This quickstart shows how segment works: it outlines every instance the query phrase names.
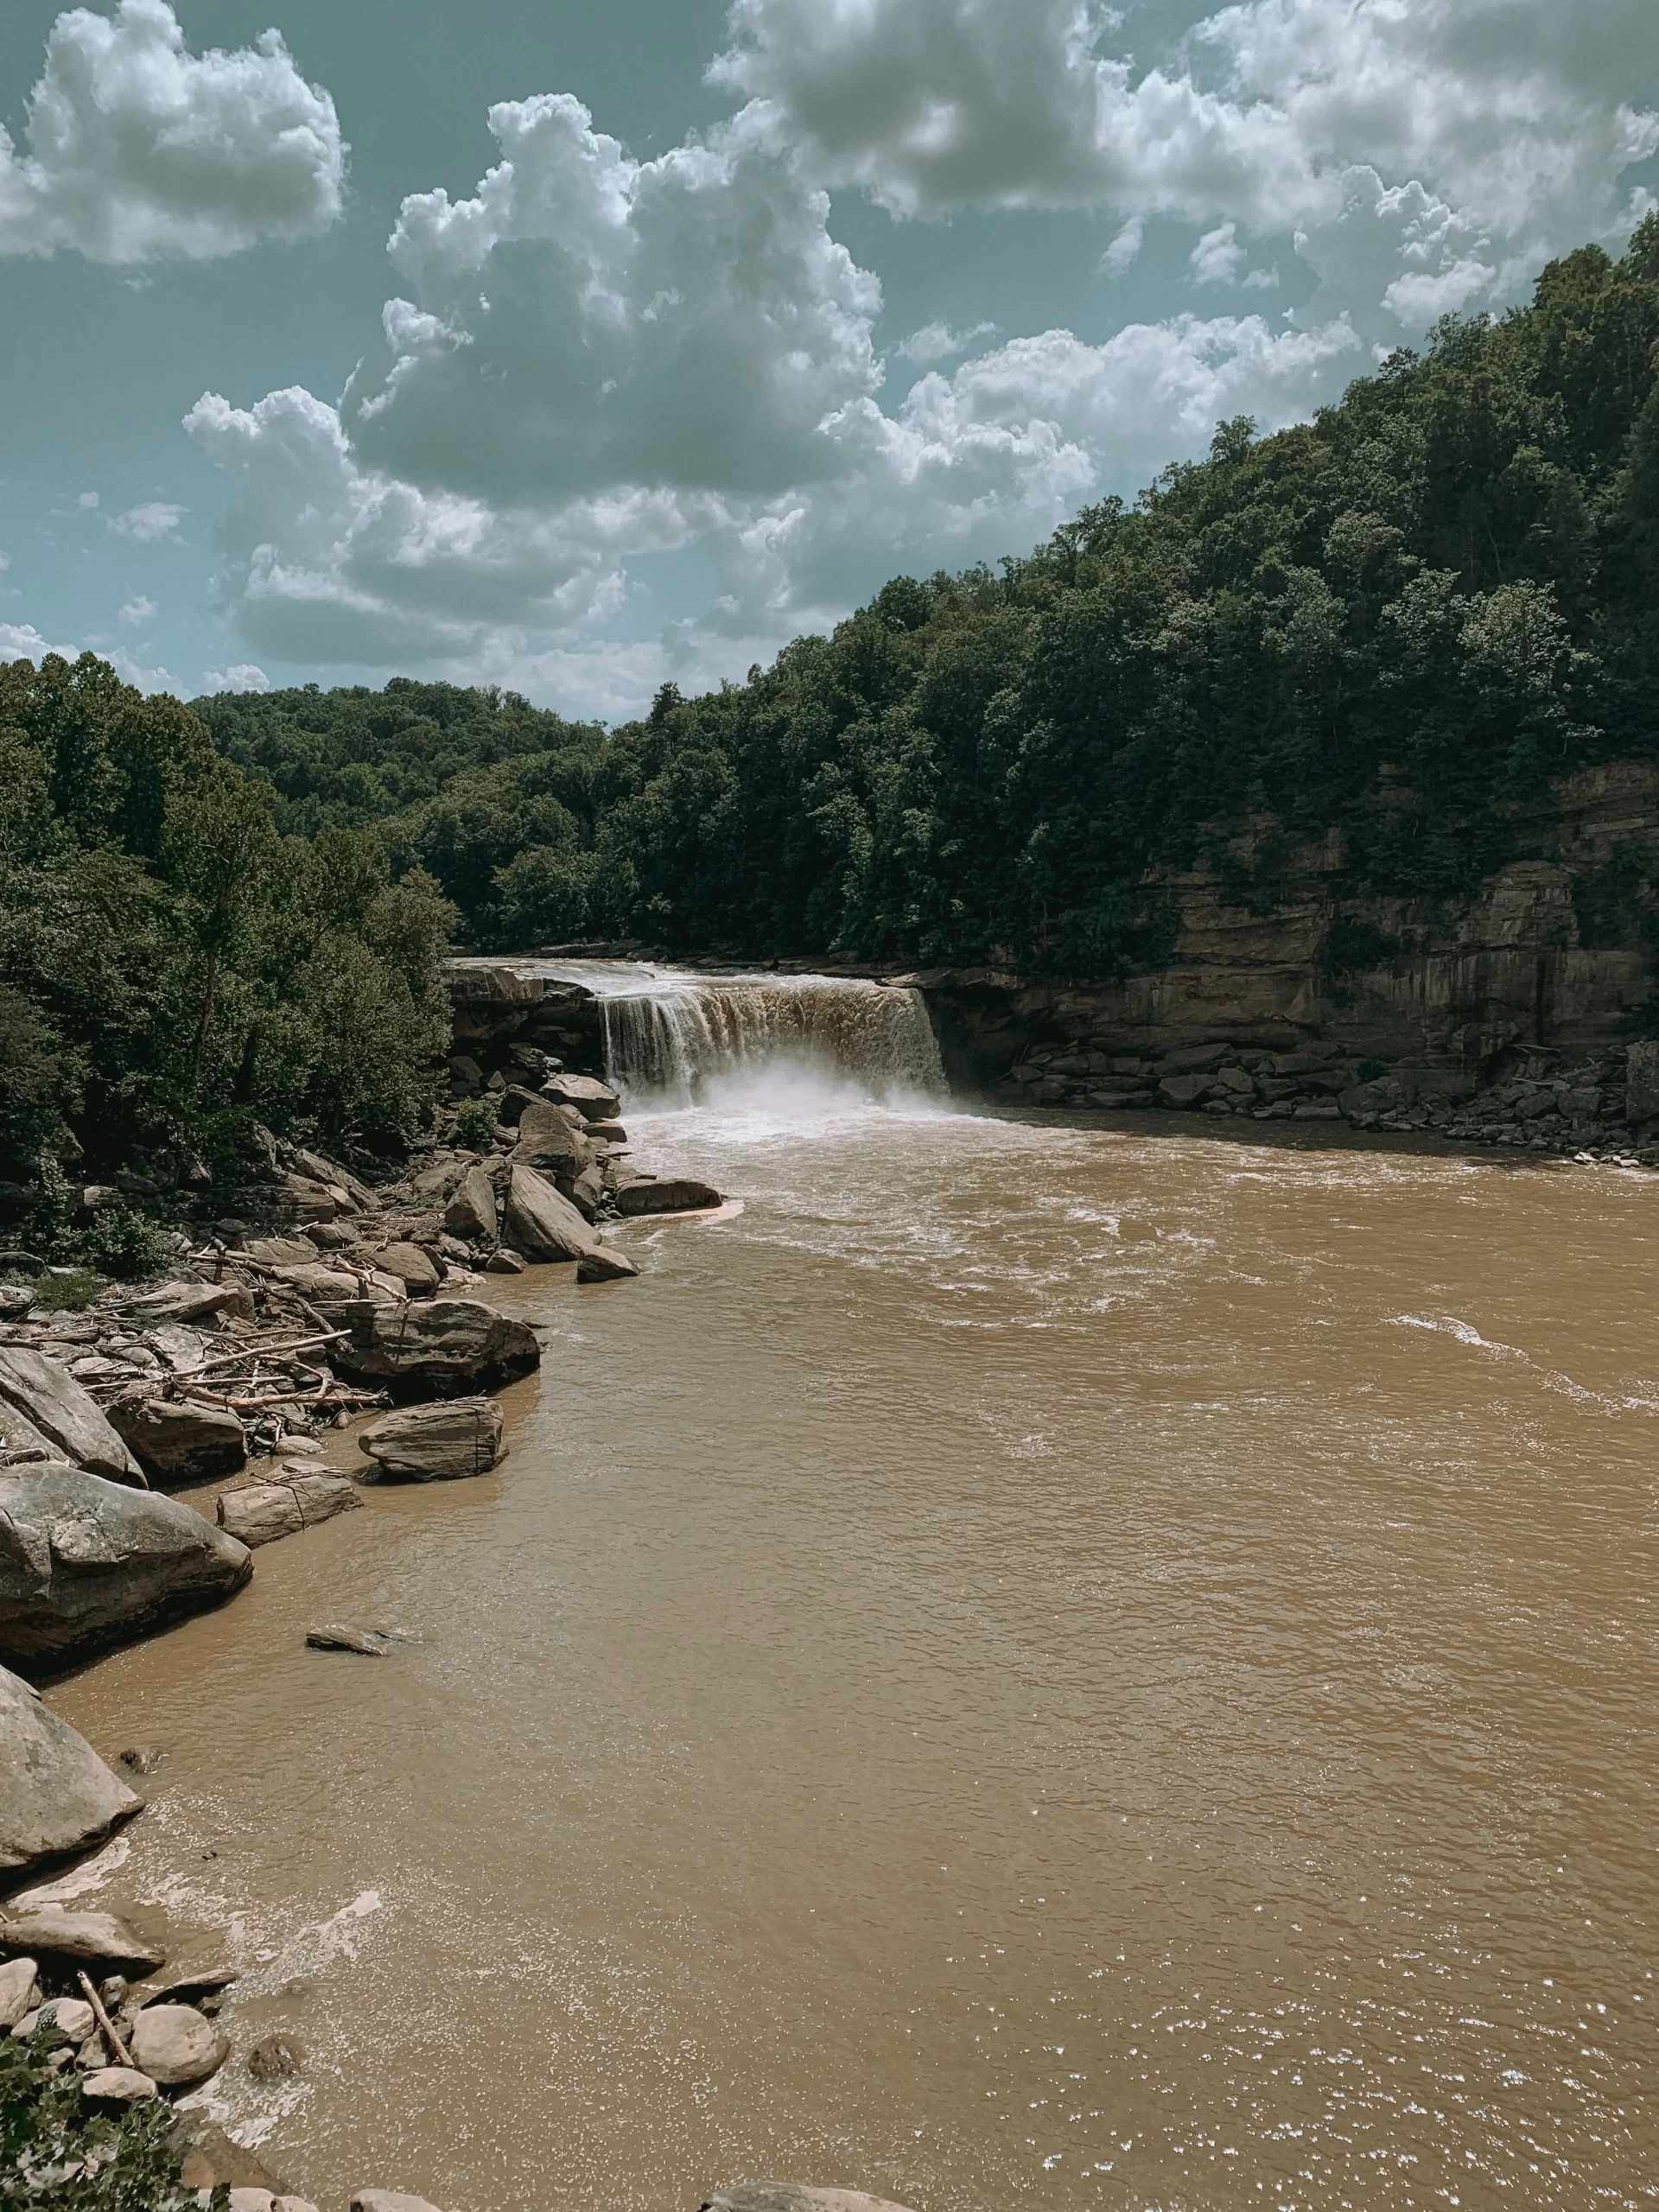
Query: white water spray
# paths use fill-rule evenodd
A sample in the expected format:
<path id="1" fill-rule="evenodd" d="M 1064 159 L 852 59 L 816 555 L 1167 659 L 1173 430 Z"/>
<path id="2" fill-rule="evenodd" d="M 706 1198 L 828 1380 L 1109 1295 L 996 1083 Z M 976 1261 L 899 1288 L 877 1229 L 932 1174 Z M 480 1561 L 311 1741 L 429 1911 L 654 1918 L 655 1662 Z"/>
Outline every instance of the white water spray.
<path id="1" fill-rule="evenodd" d="M 817 976 L 744 975 L 717 977 L 633 963 L 571 962 L 558 969 L 562 977 L 584 982 L 600 998 L 608 1073 L 630 1098 L 670 1108 L 715 1103 L 729 1108 L 753 1093 L 811 1095 L 822 1104 L 831 1094 L 846 1102 L 897 1106 L 944 1101 L 948 1087 L 923 995 L 913 988 Z"/>

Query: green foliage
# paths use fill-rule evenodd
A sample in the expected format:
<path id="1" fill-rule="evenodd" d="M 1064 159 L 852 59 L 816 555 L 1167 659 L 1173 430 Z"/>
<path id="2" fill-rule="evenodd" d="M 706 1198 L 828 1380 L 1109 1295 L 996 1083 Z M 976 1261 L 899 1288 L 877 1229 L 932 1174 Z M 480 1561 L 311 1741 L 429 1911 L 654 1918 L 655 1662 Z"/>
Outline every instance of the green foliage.
<path id="1" fill-rule="evenodd" d="M 90 1306 L 108 1286 L 105 1278 L 87 1268 L 79 1268 L 67 1273 L 48 1273 L 29 1279 L 34 1294 L 32 1310 L 46 1312 L 77 1312 Z"/>
<path id="2" fill-rule="evenodd" d="M 110 2112 L 95 2111 L 80 2095 L 79 2077 L 72 2067 L 57 2073 L 47 2065 L 43 2049 L 6 2037 L 0 2040 L 0 2200 L 13 2212 L 195 2212 L 197 2196 L 181 2183 L 180 2157 L 168 2141 L 173 2117 L 167 2101 L 156 2098 Z M 212 2212 L 226 2212 L 230 2191 L 224 2185 L 212 2191 Z"/>
<path id="3" fill-rule="evenodd" d="M 73 1246 L 36 1167 L 42 1154 L 81 1153 L 86 1177 L 98 1180 L 139 1151 L 164 1185 L 198 1156 L 222 1168 L 237 1162 L 251 1119 L 336 1144 L 392 1150 L 416 1129 L 436 1094 L 448 1027 L 441 965 L 454 912 L 430 877 L 412 868 L 395 880 L 385 840 L 349 828 L 325 829 L 313 839 L 283 833 L 271 786 L 219 756 L 204 724 L 174 699 L 143 697 L 91 655 L 0 664 L 0 1179 L 31 1185 L 60 1250 L 118 1273 L 146 1263 L 149 1230 L 128 1216 L 78 1231 Z"/>
<path id="4" fill-rule="evenodd" d="M 1396 957 L 1402 950 L 1400 940 L 1364 918 L 1340 913 L 1334 918 L 1327 932 L 1324 948 L 1325 964 L 1334 974 L 1341 975 L 1380 969 Z"/>
<path id="5" fill-rule="evenodd" d="M 511 695 L 412 684 L 197 702 L 223 753 L 270 783 L 278 829 L 374 830 L 397 868 L 421 865 L 459 908 L 468 940 L 492 948 L 623 934 L 677 950 L 1007 964 L 1078 976 L 1155 964 L 1170 951 L 1168 904 L 1156 874 L 1217 859 L 1240 903 L 1269 912 L 1296 842 L 1340 827 L 1349 891 L 1462 899 L 1509 854 L 1508 810 L 1567 769 L 1659 746 L 1653 707 L 1659 664 L 1659 217 L 1648 217 L 1619 261 L 1591 246 L 1549 265 L 1525 311 L 1440 324 L 1422 353 L 1399 353 L 1310 423 L 1263 439 L 1247 418 L 1220 425 L 1206 461 L 1168 467 L 1132 507 L 1115 499 L 1085 510 L 1027 558 L 957 575 L 895 579 L 829 638 L 801 638 L 744 684 L 690 700 L 665 685 L 645 718 L 607 734 L 537 713 Z"/>
<path id="6" fill-rule="evenodd" d="M 139 1211 L 99 1211 L 86 1228 L 59 1235 L 49 1249 L 54 1261 L 75 1262 L 86 1269 L 118 1279 L 137 1279 L 158 1271 L 171 1255 L 172 1248 L 157 1222 Z"/>
<path id="7" fill-rule="evenodd" d="M 461 1102 L 456 1112 L 456 1136 L 459 1145 L 469 1149 L 482 1151 L 494 1135 L 498 1124 L 498 1116 L 493 1103 L 486 1098 L 472 1098 Z"/>

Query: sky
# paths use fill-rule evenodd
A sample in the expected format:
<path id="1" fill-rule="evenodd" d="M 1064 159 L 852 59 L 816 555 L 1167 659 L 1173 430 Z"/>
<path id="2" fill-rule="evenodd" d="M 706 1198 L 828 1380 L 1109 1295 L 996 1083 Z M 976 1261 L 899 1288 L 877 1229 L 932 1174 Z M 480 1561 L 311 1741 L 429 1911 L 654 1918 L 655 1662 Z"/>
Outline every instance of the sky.
<path id="1" fill-rule="evenodd" d="M 1659 4 L 1629 0 L 1247 0 L 1219 10 L 1164 0 L 113 0 L 64 12 L 47 0 L 5 0 L 0 18 L 0 658 L 92 648 L 145 688 L 197 693 L 421 677 L 500 684 L 575 716 L 625 720 L 670 679 L 689 691 L 741 677 L 795 634 L 830 626 L 887 579 L 1025 552 L 1075 510 L 1205 451 L 1217 422 L 1247 413 L 1265 430 L 1305 416 L 1448 312 L 1503 311 L 1553 256 L 1593 238 L 1616 251 L 1659 194 Z"/>

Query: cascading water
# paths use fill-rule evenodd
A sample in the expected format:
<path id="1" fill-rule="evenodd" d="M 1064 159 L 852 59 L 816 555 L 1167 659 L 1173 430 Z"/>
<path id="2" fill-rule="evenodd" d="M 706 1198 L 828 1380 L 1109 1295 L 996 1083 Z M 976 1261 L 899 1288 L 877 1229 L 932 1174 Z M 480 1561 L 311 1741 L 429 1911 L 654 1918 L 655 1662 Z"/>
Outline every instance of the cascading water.
<path id="1" fill-rule="evenodd" d="M 802 1083 L 884 1104 L 944 1098 L 948 1087 L 923 995 L 913 988 L 817 976 L 709 976 L 632 964 L 572 963 L 559 971 L 566 979 L 583 982 L 601 1001 L 608 1074 L 632 1097 L 683 1107 L 779 1081 Z"/>

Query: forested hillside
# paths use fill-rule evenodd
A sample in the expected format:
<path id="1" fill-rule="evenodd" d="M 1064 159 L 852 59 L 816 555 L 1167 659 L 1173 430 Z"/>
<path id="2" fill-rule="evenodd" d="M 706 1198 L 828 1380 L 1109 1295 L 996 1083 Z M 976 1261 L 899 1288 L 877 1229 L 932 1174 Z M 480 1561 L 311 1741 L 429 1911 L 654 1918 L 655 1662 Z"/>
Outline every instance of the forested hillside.
<path id="1" fill-rule="evenodd" d="M 454 915 L 427 877 L 394 874 L 378 837 L 331 829 L 312 840 L 278 833 L 267 787 L 218 757 L 200 721 L 170 697 L 145 698 L 89 655 L 0 666 L 0 1184 L 14 1186 L 0 1216 L 54 1209 L 56 1170 L 41 1175 L 41 1157 L 77 1166 L 84 1183 L 134 1160 L 157 1189 L 205 1176 L 234 1156 L 255 1114 L 277 1127 L 373 1148 L 394 1146 L 420 1123 L 449 1030 L 440 963 Z M 48 1237 L 54 1223 L 34 1220 L 31 1232 Z"/>
<path id="2" fill-rule="evenodd" d="M 963 962 L 998 954 L 1030 970 L 1093 976 L 1160 956 L 1161 916 L 1135 889 L 1147 863 L 1198 857 L 1218 823 L 1271 812 L 1291 835 L 1344 823 L 1353 888 L 1463 893 L 1504 854 L 1503 806 L 1567 766 L 1655 746 L 1659 625 L 1659 219 L 1649 217 L 1619 262 L 1589 246 L 1544 271 L 1531 307 L 1499 320 L 1446 321 L 1421 355 L 1402 352 L 1310 423 L 1262 439 L 1243 420 L 1220 426 L 1208 461 L 1168 468 L 1132 507 L 1108 500 L 999 571 L 893 582 L 830 637 L 801 639 L 744 684 L 689 701 L 664 690 L 646 720 L 606 736 L 500 696 L 416 684 L 198 702 L 223 752 L 276 785 L 286 825 L 377 827 L 396 868 L 426 868 L 461 909 L 462 933 L 488 948 L 620 934 L 679 949 Z M 1245 891 L 1271 899 L 1271 838 Z"/>
<path id="3" fill-rule="evenodd" d="M 168 1173 L 234 1146 L 251 1116 L 336 1142 L 393 1147 L 434 1094 L 447 1025 L 437 965 L 447 931 L 486 948 L 626 936 L 680 950 L 969 963 L 993 957 L 1039 975 L 1098 977 L 1163 957 L 1167 918 L 1141 887 L 1147 866 L 1201 858 L 1238 873 L 1240 898 L 1272 904 L 1274 836 L 1230 858 L 1228 826 L 1274 817 L 1286 839 L 1341 823 L 1351 888 L 1462 895 L 1505 855 L 1505 807 L 1565 768 L 1659 746 L 1659 218 L 1649 217 L 1619 262 L 1591 246 L 1545 270 L 1531 306 L 1499 321 L 1446 321 L 1422 354 L 1398 353 L 1310 423 L 1262 439 L 1243 420 L 1220 426 L 1206 461 L 1169 467 L 1132 507 L 1108 500 L 1000 570 L 893 581 L 830 637 L 800 639 L 746 682 L 690 701 L 665 688 L 646 719 L 607 734 L 499 694 L 434 684 L 147 701 L 94 658 L 0 666 L 0 1180 L 25 1176 L 41 1152 L 99 1165 L 139 1154 Z M 1629 912 L 1653 903 L 1637 855 Z"/>

